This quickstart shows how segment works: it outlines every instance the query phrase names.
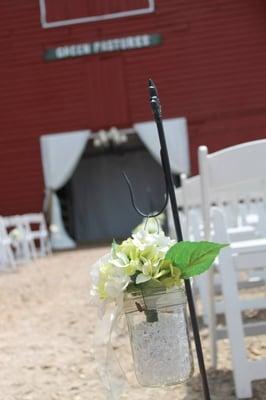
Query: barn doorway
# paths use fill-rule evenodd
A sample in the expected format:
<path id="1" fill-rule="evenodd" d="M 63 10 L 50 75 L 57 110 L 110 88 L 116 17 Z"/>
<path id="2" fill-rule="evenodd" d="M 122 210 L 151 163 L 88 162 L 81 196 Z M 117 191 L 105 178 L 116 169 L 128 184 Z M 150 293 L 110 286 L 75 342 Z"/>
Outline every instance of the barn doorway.
<path id="1" fill-rule="evenodd" d="M 58 193 L 61 200 L 64 220 L 67 229 L 74 240 L 79 244 L 111 241 L 113 238 L 120 240 L 129 236 L 134 228 L 140 223 L 142 219 L 133 208 L 131 204 L 128 189 L 120 171 L 125 171 L 130 178 L 133 185 L 139 207 L 147 212 L 160 208 L 164 200 L 165 185 L 161 167 L 152 157 L 136 134 L 130 134 L 126 144 L 116 149 L 95 149 L 90 141 L 70 180 L 64 188 Z"/>

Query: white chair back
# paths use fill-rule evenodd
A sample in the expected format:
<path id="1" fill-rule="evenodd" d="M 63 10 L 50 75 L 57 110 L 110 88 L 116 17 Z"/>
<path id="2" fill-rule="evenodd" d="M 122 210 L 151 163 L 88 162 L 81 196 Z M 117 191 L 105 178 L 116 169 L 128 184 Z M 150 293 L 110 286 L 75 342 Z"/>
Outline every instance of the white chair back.
<path id="1" fill-rule="evenodd" d="M 237 266 L 239 257 L 241 265 L 245 264 L 241 258 L 248 257 L 246 265 L 250 266 L 254 257 L 251 250 L 251 254 L 245 253 L 245 248 L 243 253 L 237 253 L 233 245 L 224 249 L 220 254 L 218 266 L 221 277 L 224 303 L 224 308 L 226 320 L 228 337 L 229 338 L 232 355 L 233 372 L 236 389 L 237 398 L 252 398 L 252 392 L 251 381 L 266 378 L 266 359 L 254 361 L 250 361 L 247 356 L 245 345 L 245 327 L 247 334 L 251 331 L 251 335 L 265 333 L 266 327 L 265 323 L 249 324 L 248 326 L 244 326 L 241 314 L 241 310 L 252 308 L 257 309 L 266 308 L 265 300 L 258 295 L 258 299 L 244 300 L 240 299 L 238 288 L 238 270 Z M 214 230 L 214 240 L 218 242 L 228 242 L 228 232 L 224 215 L 222 211 L 217 208 L 212 208 L 212 215 Z M 260 260 L 265 260 L 266 256 L 266 245 L 260 246 Z"/>
<path id="2" fill-rule="evenodd" d="M 48 231 L 44 216 L 42 213 L 33 213 L 29 214 L 25 214 L 21 217 L 22 219 L 24 228 L 26 232 L 27 240 L 29 244 L 32 259 L 40 256 L 44 256 L 51 253 L 51 249 Z"/>
<path id="3" fill-rule="evenodd" d="M 250 181 L 259 180 L 265 183 L 265 172 L 266 160 L 265 156 L 266 152 L 266 139 L 253 141 L 234 146 L 209 154 L 206 146 L 200 146 L 200 166 L 202 161 L 205 162 L 209 185 L 213 190 L 218 189 L 219 190 L 224 187 L 233 186 Z M 204 161 L 205 158 L 208 161 Z"/>
<path id="4" fill-rule="evenodd" d="M 200 179 L 199 175 L 194 176 L 189 178 L 184 174 L 181 174 L 181 186 L 182 190 L 184 207 L 188 209 L 200 206 L 201 202 L 201 194 L 200 183 Z"/>
<path id="5" fill-rule="evenodd" d="M 202 208 L 206 239 L 210 239 L 210 205 L 214 200 L 218 192 L 223 192 L 227 193 L 227 198 L 236 199 L 244 199 L 265 198 L 266 176 L 266 139 L 263 139 L 234 146 L 209 154 L 206 146 L 200 146 L 198 155 L 199 157 L 200 182 L 201 186 Z"/>
<path id="6" fill-rule="evenodd" d="M 28 244 L 26 238 L 26 233 L 22 221 L 21 216 L 17 215 L 12 216 L 4 217 L 4 223 L 10 239 L 16 263 L 18 264 L 28 262 L 30 259 L 30 253 Z"/>
<path id="7" fill-rule="evenodd" d="M 0 270 L 5 270 L 9 267 L 15 268 L 15 261 L 13 251 L 12 252 L 11 240 L 8 234 L 6 227 L 4 218 L 0 215 Z"/>
<path id="8" fill-rule="evenodd" d="M 171 205 L 169 200 L 166 209 L 167 220 L 168 228 L 168 233 L 171 238 L 176 238 L 175 228 L 174 223 L 171 206 Z M 182 187 L 180 187 L 175 189 L 175 193 L 177 204 L 177 205 L 179 209 L 184 207 L 183 198 L 183 194 Z M 185 223 L 184 218 L 185 218 L 184 213 L 180 212 L 180 219 L 181 225 Z"/>

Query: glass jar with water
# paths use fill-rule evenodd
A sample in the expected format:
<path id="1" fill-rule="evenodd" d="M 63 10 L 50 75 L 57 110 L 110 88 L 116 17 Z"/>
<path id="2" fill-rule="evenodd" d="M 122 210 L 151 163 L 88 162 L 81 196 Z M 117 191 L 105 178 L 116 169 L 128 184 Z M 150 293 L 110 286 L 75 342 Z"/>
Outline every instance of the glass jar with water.
<path id="1" fill-rule="evenodd" d="M 124 299 L 124 309 L 126 316 L 132 351 L 136 376 L 138 381 L 142 386 L 155 387 L 160 387 L 176 385 L 184 382 L 192 376 L 193 372 L 193 360 L 187 319 L 186 302 L 186 296 L 183 286 L 164 290 L 157 288 L 144 293 L 140 290 L 125 294 Z"/>

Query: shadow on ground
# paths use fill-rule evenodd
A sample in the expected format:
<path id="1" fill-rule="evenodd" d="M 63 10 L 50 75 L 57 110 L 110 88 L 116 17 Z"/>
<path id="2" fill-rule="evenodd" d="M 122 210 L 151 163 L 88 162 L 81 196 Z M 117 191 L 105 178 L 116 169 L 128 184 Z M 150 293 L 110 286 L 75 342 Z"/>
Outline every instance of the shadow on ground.
<path id="1" fill-rule="evenodd" d="M 209 384 L 211 395 L 212 400 L 236 400 L 236 396 L 234 386 L 232 371 L 226 370 L 218 370 L 210 369 L 207 371 Z M 198 399 L 202 398 L 202 393 L 201 380 L 200 375 L 195 375 L 186 385 L 187 393 L 183 400 L 190 400 L 195 398 L 195 394 L 198 393 Z M 266 400 L 266 380 L 261 380 L 259 381 L 255 381 L 252 386 L 253 392 L 252 400 Z"/>

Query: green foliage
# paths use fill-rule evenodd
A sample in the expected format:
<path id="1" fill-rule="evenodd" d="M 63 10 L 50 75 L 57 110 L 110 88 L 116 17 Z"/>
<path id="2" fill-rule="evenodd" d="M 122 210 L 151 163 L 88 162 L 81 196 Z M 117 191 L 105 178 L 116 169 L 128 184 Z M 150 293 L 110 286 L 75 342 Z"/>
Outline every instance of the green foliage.
<path id="1" fill-rule="evenodd" d="M 221 244 L 210 242 L 205 241 L 197 242 L 189 242 L 186 241 L 177 243 L 170 248 L 166 254 L 165 258 L 181 271 L 181 278 L 186 279 L 202 273 L 209 269 L 218 255 L 221 249 L 229 245 L 227 244 Z"/>

